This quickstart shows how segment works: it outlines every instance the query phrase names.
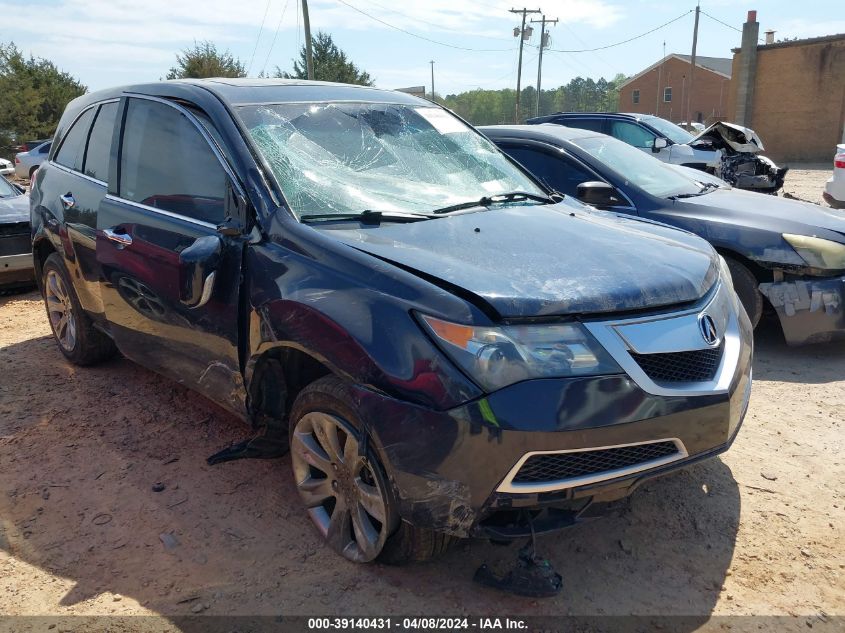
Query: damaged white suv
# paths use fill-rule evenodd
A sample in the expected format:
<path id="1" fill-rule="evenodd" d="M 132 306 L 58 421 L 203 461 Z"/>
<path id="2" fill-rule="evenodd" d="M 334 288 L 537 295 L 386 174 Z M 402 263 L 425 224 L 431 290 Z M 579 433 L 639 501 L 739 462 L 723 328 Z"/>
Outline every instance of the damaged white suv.
<path id="1" fill-rule="evenodd" d="M 760 137 L 751 129 L 730 123 L 716 122 L 695 136 L 674 123 L 652 115 L 620 113 L 561 113 L 528 119 L 527 124 L 553 123 L 607 134 L 651 154 L 667 163 L 698 169 L 712 174 L 738 188 L 773 194 L 782 188 L 788 168 L 778 166 L 769 158 L 760 154 L 764 148 Z"/>

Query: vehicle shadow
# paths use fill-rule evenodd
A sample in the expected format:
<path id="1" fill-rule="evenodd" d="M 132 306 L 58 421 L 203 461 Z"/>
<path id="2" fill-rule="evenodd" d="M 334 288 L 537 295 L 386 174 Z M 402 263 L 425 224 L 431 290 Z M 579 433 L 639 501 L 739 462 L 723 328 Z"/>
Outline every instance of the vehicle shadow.
<path id="1" fill-rule="evenodd" d="M 845 340 L 794 347 L 787 346 L 777 319 L 774 315 L 765 315 L 755 331 L 754 381 L 775 381 L 806 384 L 821 384 L 840 381 L 845 373 Z"/>
<path id="2" fill-rule="evenodd" d="M 0 381 L 0 551 L 57 577 L 64 588 L 50 610 L 58 614 L 110 612 L 113 593 L 128 597 L 186 630 L 200 630 L 180 619 L 196 610 L 215 615 L 391 615 L 428 614 L 540 615 L 681 614 L 705 618 L 713 611 L 732 556 L 740 512 L 740 493 L 728 467 L 717 458 L 647 484 L 635 494 L 626 512 L 538 539 L 539 554 L 550 559 L 564 578 L 565 591 L 553 599 L 536 600 L 507 595 L 472 584 L 473 571 L 483 562 L 502 564 L 515 560 L 517 546 L 502 547 L 479 541 L 464 541 L 435 562 L 406 567 L 358 566 L 340 559 L 326 548 L 303 512 L 291 480 L 289 459 L 247 460 L 209 467 L 204 458 L 247 434 L 246 426 L 198 395 L 120 358 L 92 368 L 77 368 L 66 363 L 47 336 L 0 348 L 0 367 L 14 367 Z"/>

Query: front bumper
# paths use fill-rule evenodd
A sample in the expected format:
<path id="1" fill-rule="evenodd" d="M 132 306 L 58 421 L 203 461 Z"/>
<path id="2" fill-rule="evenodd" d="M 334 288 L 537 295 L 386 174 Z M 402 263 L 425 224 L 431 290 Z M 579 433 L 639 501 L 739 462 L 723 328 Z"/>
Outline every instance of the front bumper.
<path id="1" fill-rule="evenodd" d="M 778 315 L 788 345 L 797 345 L 826 342 L 837 339 L 845 338 L 845 277 L 825 278 L 805 277 L 792 280 L 760 284 L 759 289 L 775 309 Z"/>
<path id="2" fill-rule="evenodd" d="M 15 255 L 0 256 L 0 286 L 15 285 L 34 282 L 34 271 L 33 258 L 31 253 Z"/>
<path id="3" fill-rule="evenodd" d="M 15 173 L 15 170 L 13 166 L 8 166 L 10 167 L 0 167 L 0 175 L 5 176 L 11 175 Z"/>
<path id="4" fill-rule="evenodd" d="M 524 520 L 527 511 L 537 516 L 534 532 L 560 529 L 590 515 L 594 509 L 630 494 L 642 481 L 720 453 L 729 447 L 745 415 L 750 395 L 752 347 L 750 326 L 744 312 L 730 312 L 731 341 L 725 333 L 725 352 L 720 370 L 712 383 L 684 383 L 685 388 L 673 389 L 636 380 L 631 374 L 532 380 L 514 384 L 460 407 L 442 412 L 421 408 L 360 388 L 358 394 L 362 416 L 390 479 L 402 518 L 416 525 L 456 535 L 510 538 L 530 533 L 531 528 Z M 677 440 L 685 451 L 681 459 L 617 476 L 525 492 L 508 486 L 508 476 L 527 454 L 616 447 L 668 439 Z M 695 318 L 716 302 L 681 315 Z M 633 345 L 654 343 L 628 333 Z M 678 315 L 638 319 L 642 322 L 670 320 Z"/>

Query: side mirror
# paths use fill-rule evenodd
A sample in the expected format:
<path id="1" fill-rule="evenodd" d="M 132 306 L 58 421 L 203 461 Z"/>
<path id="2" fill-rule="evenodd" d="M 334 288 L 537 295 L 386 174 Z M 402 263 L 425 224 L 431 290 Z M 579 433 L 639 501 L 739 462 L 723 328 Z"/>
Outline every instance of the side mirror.
<path id="1" fill-rule="evenodd" d="M 653 143 L 652 150 L 653 153 L 659 153 L 660 150 L 667 147 L 668 143 L 667 139 L 660 137 L 656 137 Z"/>
<path id="2" fill-rule="evenodd" d="M 617 206 L 622 204 L 623 200 L 621 196 L 613 186 L 607 183 L 600 181 L 589 181 L 577 185 L 577 196 L 578 200 L 586 204 L 600 208 Z"/>
<path id="3" fill-rule="evenodd" d="M 221 239 L 216 234 L 199 238 L 190 246 L 179 253 L 179 290 L 181 303 L 190 308 L 198 308 L 206 304 L 210 298 L 212 293 L 217 269 L 221 259 L 222 247 Z"/>

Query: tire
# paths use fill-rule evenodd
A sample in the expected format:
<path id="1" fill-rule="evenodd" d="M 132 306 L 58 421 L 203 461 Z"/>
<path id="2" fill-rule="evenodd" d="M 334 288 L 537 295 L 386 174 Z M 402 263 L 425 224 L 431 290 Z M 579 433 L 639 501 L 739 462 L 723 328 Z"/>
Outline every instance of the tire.
<path id="1" fill-rule="evenodd" d="M 337 377 L 329 375 L 319 379 L 305 387 L 297 397 L 291 410 L 289 425 L 292 464 L 295 483 L 310 517 L 331 548 L 349 560 L 361 563 L 376 561 L 392 564 L 401 564 L 428 560 L 444 552 L 453 537 L 407 524 L 399 518 L 395 497 L 375 450 L 369 445 L 364 458 L 359 455 L 363 438 L 361 416 L 346 383 Z"/>
<path id="2" fill-rule="evenodd" d="M 741 303 L 745 309 L 753 328 L 756 328 L 761 318 L 763 309 L 763 297 L 758 288 L 758 283 L 756 278 L 747 267 L 732 258 L 725 256 L 726 262 L 731 273 L 734 288 L 739 298 Z"/>
<path id="3" fill-rule="evenodd" d="M 104 333 L 94 327 L 90 318 L 82 309 L 69 275 L 59 254 L 51 253 L 43 266 L 42 287 L 46 310 L 53 335 L 59 349 L 68 360 L 77 365 L 84 366 L 91 365 L 113 356 L 116 351 L 113 341 Z"/>

